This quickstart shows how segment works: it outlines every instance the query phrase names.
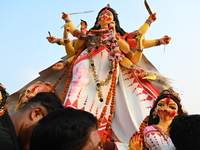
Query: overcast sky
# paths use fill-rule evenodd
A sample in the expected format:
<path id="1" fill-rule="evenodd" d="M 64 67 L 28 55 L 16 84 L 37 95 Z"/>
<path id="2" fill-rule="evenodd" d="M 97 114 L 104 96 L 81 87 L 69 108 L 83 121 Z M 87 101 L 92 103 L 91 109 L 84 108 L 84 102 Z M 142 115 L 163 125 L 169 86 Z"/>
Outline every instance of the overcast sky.
<path id="1" fill-rule="evenodd" d="M 118 12 L 121 26 L 126 32 L 130 32 L 139 28 L 145 21 L 149 15 L 144 5 L 144 0 L 127 0 L 123 1 L 115 0 L 105 0 L 97 1 L 86 0 L 82 1 L 50 0 L 20 0 L 16 1 L 12 0 L 1 1 L 0 10 L 1 26 L 0 31 L 1 35 L 0 38 L 1 65 L 0 78 L 0 82 L 3 83 L 9 93 L 11 94 L 17 91 L 29 82 L 37 77 L 39 72 L 60 60 L 65 54 L 64 47 L 48 43 L 46 39 L 49 30 L 53 36 L 62 38 L 63 30 L 59 28 L 65 23 L 61 18 L 61 12 L 72 13 L 93 10 L 95 11 L 92 13 L 75 15 L 71 15 L 71 19 L 77 27 L 81 19 L 86 20 L 89 26 L 88 28 L 92 27 L 96 18 L 98 11 L 109 3 Z M 167 35 L 172 37 L 171 43 L 166 46 L 166 52 L 163 52 L 164 46 L 150 48 L 144 50 L 144 53 L 147 57 L 159 71 L 163 75 L 173 80 L 173 88 L 180 94 L 182 101 L 189 113 L 193 114 L 197 113 L 200 114 L 200 100 L 199 96 L 200 82 L 200 70 L 199 66 L 200 62 L 200 50 L 199 46 L 200 24 L 200 8 L 199 10 L 200 0 L 185 1 L 187 0 L 171 0 L 167 1 L 161 0 L 147 0 L 153 12 L 157 12 L 157 20 L 151 26 L 146 36 L 146 39 L 156 39 Z"/>

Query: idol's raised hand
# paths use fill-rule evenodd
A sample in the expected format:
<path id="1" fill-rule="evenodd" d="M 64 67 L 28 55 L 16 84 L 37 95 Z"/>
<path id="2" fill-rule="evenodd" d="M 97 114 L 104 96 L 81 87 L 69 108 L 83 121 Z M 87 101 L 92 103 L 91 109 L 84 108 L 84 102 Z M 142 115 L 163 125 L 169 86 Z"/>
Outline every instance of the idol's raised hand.
<path id="1" fill-rule="evenodd" d="M 156 14 L 156 13 L 152 14 L 147 18 L 152 22 L 153 22 L 157 19 Z"/>
<path id="2" fill-rule="evenodd" d="M 64 12 L 62 12 L 62 19 L 66 21 L 69 21 L 70 19 L 69 14 L 67 14 Z"/>

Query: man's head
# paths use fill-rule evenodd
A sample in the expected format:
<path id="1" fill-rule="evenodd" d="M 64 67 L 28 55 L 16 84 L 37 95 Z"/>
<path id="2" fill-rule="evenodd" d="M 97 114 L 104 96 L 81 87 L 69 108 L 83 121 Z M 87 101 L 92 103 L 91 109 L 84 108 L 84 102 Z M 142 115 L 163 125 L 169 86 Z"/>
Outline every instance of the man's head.
<path id="1" fill-rule="evenodd" d="M 48 114 L 48 113 L 58 109 L 64 108 L 59 97 L 53 93 L 47 92 L 43 92 L 39 93 L 28 101 L 21 109 L 10 115 L 11 118 L 13 122 L 16 132 L 17 137 L 19 142 L 20 149 L 29 148 L 30 139 L 32 132 L 33 128 L 34 128 L 38 121 Z"/>
<path id="2" fill-rule="evenodd" d="M 177 150 L 200 150 L 200 115 L 192 115 L 180 114 L 182 115 L 177 116 L 172 122 L 170 126 L 170 135 L 171 139 Z"/>
<path id="3" fill-rule="evenodd" d="M 32 138 L 31 136 L 31 141 L 30 150 L 36 150 L 40 149 L 47 150 L 56 150 L 54 149 L 65 150 L 67 149 L 72 150 L 98 150 L 98 146 L 100 141 L 100 138 L 97 131 L 97 120 L 91 113 L 84 111 L 76 109 L 70 108 L 67 108 L 63 109 L 57 110 L 51 113 L 50 113 L 38 122 L 33 131 Z"/>

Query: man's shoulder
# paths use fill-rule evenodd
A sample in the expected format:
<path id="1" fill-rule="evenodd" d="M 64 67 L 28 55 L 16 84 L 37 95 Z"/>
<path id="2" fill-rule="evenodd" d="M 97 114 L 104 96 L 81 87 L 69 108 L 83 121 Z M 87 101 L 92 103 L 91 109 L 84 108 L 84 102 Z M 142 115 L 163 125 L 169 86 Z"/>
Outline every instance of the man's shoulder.
<path id="1" fill-rule="evenodd" d="M 17 142 L 17 138 L 15 132 L 14 126 L 8 113 L 6 113 L 1 116 L 0 117 L 0 134 L 1 132 L 0 137 L 0 150 L 19 150 L 19 147 Z"/>
<path id="2" fill-rule="evenodd" d="M 6 124 L 8 124 L 12 123 L 9 115 L 8 112 L 6 112 L 1 116 L 0 117 L 0 125 L 2 126 L 6 126 Z"/>
<path id="3" fill-rule="evenodd" d="M 7 112 L 5 113 L 1 116 L 0 117 L 0 130 L 2 130 L 2 128 L 9 128 L 7 129 L 12 128 L 14 127 L 10 117 Z"/>

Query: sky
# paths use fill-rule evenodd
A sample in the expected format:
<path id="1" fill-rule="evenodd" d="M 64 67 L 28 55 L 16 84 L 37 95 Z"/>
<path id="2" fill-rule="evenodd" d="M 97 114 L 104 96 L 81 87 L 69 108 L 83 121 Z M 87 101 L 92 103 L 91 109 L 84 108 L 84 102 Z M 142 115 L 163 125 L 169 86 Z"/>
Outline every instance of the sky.
<path id="1" fill-rule="evenodd" d="M 98 11 L 109 3 L 111 7 L 117 11 L 121 27 L 127 32 L 131 32 L 138 29 L 145 21 L 149 15 L 144 5 L 144 0 L 127 0 L 123 1 L 117 0 L 103 0 L 99 1 L 93 0 L 76 1 L 58 0 L 20 0 L 16 1 L 12 0 L 1 1 L 0 10 L 1 25 L 0 32 L 0 44 L 1 60 L 0 81 L 6 88 L 7 92 L 11 94 L 17 91 L 31 81 L 39 76 L 39 72 L 47 68 L 60 60 L 60 58 L 66 55 L 64 47 L 49 43 L 46 39 L 49 30 L 52 36 L 62 38 L 63 30 L 59 28 L 65 23 L 61 18 L 62 12 L 70 13 L 88 11 L 95 11 L 90 13 L 71 15 L 71 19 L 76 27 L 80 22 L 80 18 L 88 22 L 88 28 L 93 27 Z M 200 100 L 199 96 L 200 84 L 200 68 L 199 70 L 200 58 L 199 38 L 200 32 L 199 28 L 200 26 L 200 0 L 194 0 L 190 1 L 182 0 L 147 0 L 148 3 L 153 13 L 157 13 L 157 19 L 150 27 L 146 35 L 146 39 L 157 39 L 167 35 L 172 37 L 171 43 L 167 45 L 164 53 L 164 46 L 154 47 L 147 49 L 143 52 L 146 56 L 158 70 L 163 75 L 169 78 L 173 81 L 172 85 L 175 91 L 180 94 L 183 104 L 190 114 L 200 114 Z"/>

